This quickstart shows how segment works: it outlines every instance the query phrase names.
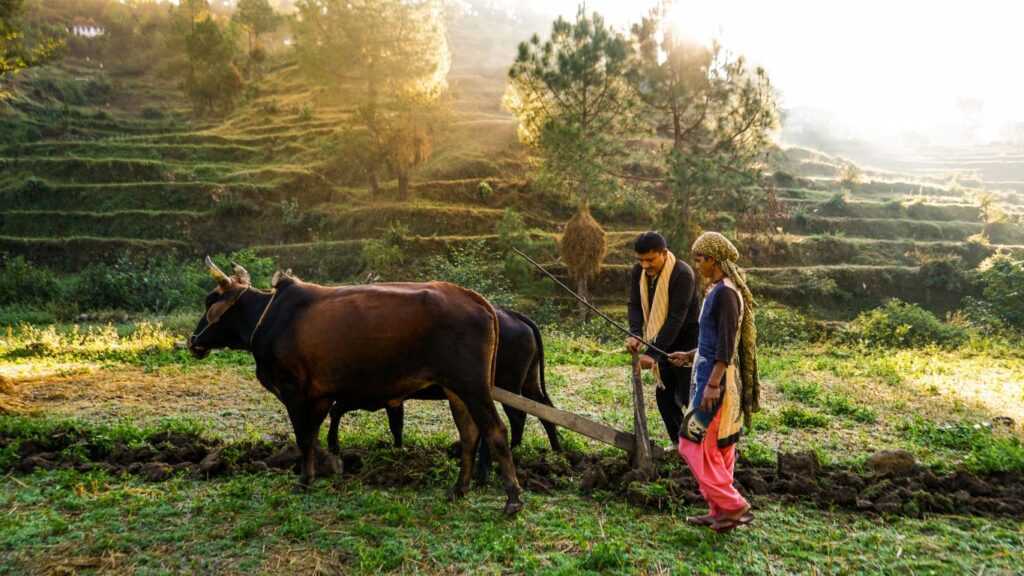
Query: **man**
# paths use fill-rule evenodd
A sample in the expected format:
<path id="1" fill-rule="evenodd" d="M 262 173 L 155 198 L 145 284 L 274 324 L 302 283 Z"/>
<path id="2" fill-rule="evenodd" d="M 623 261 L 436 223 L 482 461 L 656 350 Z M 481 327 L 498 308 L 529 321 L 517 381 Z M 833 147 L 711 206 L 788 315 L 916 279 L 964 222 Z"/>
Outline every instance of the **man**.
<path id="1" fill-rule="evenodd" d="M 698 304 L 693 269 L 685 262 L 677 259 L 668 249 L 665 238 L 655 231 L 642 233 L 635 241 L 634 246 L 638 261 L 632 271 L 628 314 L 631 333 L 638 335 L 662 351 L 669 352 L 693 349 L 697 345 L 698 324 Z M 657 405 L 674 449 L 678 443 L 679 430 L 683 420 L 682 407 L 686 406 L 689 398 L 690 368 L 673 366 L 662 353 L 648 348 L 639 358 L 641 368 L 653 370 L 658 384 L 656 395 Z M 638 338 L 631 337 L 626 340 L 627 351 L 640 351 L 643 345 Z"/>
<path id="2" fill-rule="evenodd" d="M 693 383 L 677 450 L 690 468 L 709 507 L 708 515 L 686 518 L 692 524 L 708 526 L 721 533 L 753 520 L 749 504 L 733 485 L 735 449 L 745 417 L 749 420 L 750 413 L 757 410 L 758 388 L 756 358 L 756 333 L 753 315 L 754 302 L 742 270 L 735 265 L 739 255 L 734 245 L 720 233 L 706 232 L 697 239 L 691 250 L 697 270 L 706 281 L 707 289 L 700 312 L 698 345 L 694 351 L 670 353 L 669 361 L 678 366 L 692 364 Z"/>

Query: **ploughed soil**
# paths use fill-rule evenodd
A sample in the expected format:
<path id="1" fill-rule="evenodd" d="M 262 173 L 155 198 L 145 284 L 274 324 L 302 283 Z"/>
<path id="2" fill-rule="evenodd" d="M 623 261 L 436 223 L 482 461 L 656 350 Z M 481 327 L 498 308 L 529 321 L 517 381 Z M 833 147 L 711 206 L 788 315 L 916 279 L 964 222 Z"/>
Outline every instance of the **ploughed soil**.
<path id="1" fill-rule="evenodd" d="M 869 471 L 820 466 L 813 451 L 779 455 L 777 467 L 754 466 L 740 458 L 735 475 L 737 487 L 755 503 L 766 498 L 879 515 L 919 516 L 930 513 L 946 513 L 1024 517 L 1024 473 L 977 475 L 962 471 L 940 474 L 916 464 L 907 454 L 879 453 L 882 457 L 869 462 Z M 299 454 L 292 441 L 284 439 L 227 443 L 192 434 L 165 431 L 149 436 L 144 442 L 130 446 L 92 435 L 88 432 L 70 426 L 45 437 L 0 436 L 0 451 L 17 453 L 0 473 L 28 473 L 38 469 L 102 470 L 115 475 L 130 474 L 155 483 L 177 476 L 211 478 L 234 474 L 268 472 L 297 473 Z M 595 492 L 612 493 L 633 504 L 656 509 L 673 509 L 682 504 L 701 504 L 703 500 L 689 471 L 674 456 L 660 463 L 653 479 L 632 470 L 625 455 L 616 457 L 571 451 L 559 453 L 545 451 L 516 455 L 520 484 L 528 491 L 578 490 L 586 494 Z M 385 487 L 437 484 L 437 467 L 456 454 L 456 446 L 448 450 L 415 446 L 400 449 L 378 448 L 346 449 L 337 459 L 321 449 L 318 453 L 318 476 L 341 481 L 355 477 L 366 485 Z"/>

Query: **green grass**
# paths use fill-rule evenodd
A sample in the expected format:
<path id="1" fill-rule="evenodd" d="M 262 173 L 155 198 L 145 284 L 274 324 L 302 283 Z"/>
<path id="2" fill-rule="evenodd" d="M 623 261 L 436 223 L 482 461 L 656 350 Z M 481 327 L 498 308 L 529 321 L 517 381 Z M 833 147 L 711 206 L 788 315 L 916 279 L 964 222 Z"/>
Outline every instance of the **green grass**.
<path id="1" fill-rule="evenodd" d="M 499 515 L 500 496 L 496 489 L 474 490 L 465 501 L 447 503 L 442 485 L 416 489 L 378 489 L 352 483 L 320 484 L 308 495 L 292 495 L 290 476 L 281 474 L 245 475 L 208 482 L 177 479 L 156 485 L 94 473 L 60 471 L 34 474 L 0 486 L 0 559 L 0 570 L 15 571 L 85 559 L 101 569 L 113 560 L 132 572 L 307 572 L 316 569 L 362 574 L 380 573 L 503 572 L 548 574 L 670 572 L 729 574 L 803 572 L 812 567 L 829 572 L 894 572 L 934 573 L 1021 570 L 1022 544 L 1017 523 L 974 518 L 936 517 L 923 520 L 893 519 L 883 524 L 868 518 L 771 503 L 764 504 L 753 527 L 723 537 L 685 524 L 682 515 L 690 509 L 655 513 L 603 498 L 588 499 L 569 493 L 527 495 L 527 508 L 514 521 Z"/>

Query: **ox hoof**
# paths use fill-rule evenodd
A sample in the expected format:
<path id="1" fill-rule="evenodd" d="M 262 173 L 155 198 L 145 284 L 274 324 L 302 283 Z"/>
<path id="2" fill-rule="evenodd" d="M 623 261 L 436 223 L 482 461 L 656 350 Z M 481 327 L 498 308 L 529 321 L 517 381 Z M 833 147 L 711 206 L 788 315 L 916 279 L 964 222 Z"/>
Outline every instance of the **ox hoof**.
<path id="1" fill-rule="evenodd" d="M 509 499 L 506 504 L 504 508 L 504 514 L 509 517 L 514 516 L 525 506 L 522 500 L 518 498 L 515 499 Z"/>

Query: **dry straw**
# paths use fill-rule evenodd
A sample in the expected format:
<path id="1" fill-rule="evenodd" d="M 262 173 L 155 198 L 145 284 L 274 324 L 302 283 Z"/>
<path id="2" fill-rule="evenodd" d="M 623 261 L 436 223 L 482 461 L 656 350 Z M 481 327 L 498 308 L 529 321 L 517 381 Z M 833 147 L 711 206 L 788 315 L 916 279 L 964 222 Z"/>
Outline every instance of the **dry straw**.
<path id="1" fill-rule="evenodd" d="M 568 268 L 570 275 L 577 280 L 586 280 L 597 276 L 607 252 L 606 237 L 605 231 L 591 215 L 587 204 L 583 202 L 577 212 L 566 225 L 564 233 L 560 243 L 561 258 Z"/>

